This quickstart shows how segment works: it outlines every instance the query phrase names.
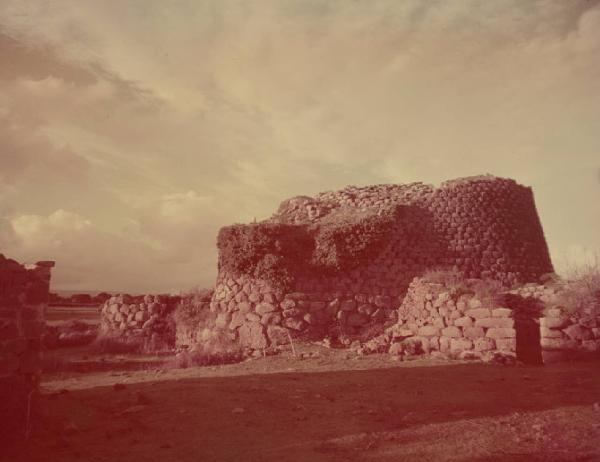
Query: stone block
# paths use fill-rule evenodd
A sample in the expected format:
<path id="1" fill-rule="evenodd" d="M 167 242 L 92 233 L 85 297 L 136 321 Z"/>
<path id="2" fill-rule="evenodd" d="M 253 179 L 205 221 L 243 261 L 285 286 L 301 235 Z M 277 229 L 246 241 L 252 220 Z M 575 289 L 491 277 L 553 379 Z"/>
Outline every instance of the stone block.
<path id="1" fill-rule="evenodd" d="M 447 337 L 440 337 L 439 342 L 439 351 L 442 352 L 446 352 L 450 351 L 450 341 L 451 339 Z"/>
<path id="2" fill-rule="evenodd" d="M 490 318 L 484 318 L 476 319 L 474 325 L 478 327 L 489 328 L 510 328 L 514 327 L 514 321 L 512 318 L 502 317 L 504 318 L 498 317 L 492 317 Z"/>
<path id="3" fill-rule="evenodd" d="M 472 297 L 467 303 L 469 309 L 477 309 L 481 307 L 482 305 L 482 301 L 475 297 Z"/>
<path id="4" fill-rule="evenodd" d="M 543 338 L 560 338 L 564 337 L 564 335 L 561 330 L 557 329 L 549 329 L 545 327 L 540 327 L 540 336 Z"/>
<path id="5" fill-rule="evenodd" d="M 441 335 L 444 337 L 453 338 L 457 338 L 462 337 L 462 332 L 460 328 L 454 326 L 450 326 L 441 330 Z"/>
<path id="6" fill-rule="evenodd" d="M 257 303 L 261 301 L 261 294 L 256 292 L 249 293 L 248 300 L 253 303 Z"/>
<path id="7" fill-rule="evenodd" d="M 570 339 L 575 340 L 589 340 L 593 338 L 593 335 L 591 330 L 584 327 L 578 324 L 573 324 L 563 329 L 563 331 Z"/>
<path id="8" fill-rule="evenodd" d="M 561 328 L 566 327 L 570 323 L 568 318 L 558 317 L 552 317 L 546 316 L 540 318 L 540 326 L 548 328 Z"/>
<path id="9" fill-rule="evenodd" d="M 232 318 L 229 327 L 232 330 L 236 329 L 244 324 L 246 320 L 246 313 L 243 313 L 239 311 L 232 313 Z"/>
<path id="10" fill-rule="evenodd" d="M 456 352 L 457 351 L 471 350 L 473 348 L 473 344 L 472 340 L 464 338 L 454 338 L 450 339 L 450 351 Z"/>
<path id="11" fill-rule="evenodd" d="M 267 336 L 272 346 L 284 345 L 290 343 L 288 332 L 288 330 L 282 327 L 274 325 L 269 325 L 267 328 Z"/>
<path id="12" fill-rule="evenodd" d="M 437 327 L 430 325 L 426 325 L 428 326 L 423 326 L 418 329 L 418 335 L 427 337 L 430 336 L 439 336 L 440 334 L 440 329 Z"/>
<path id="13" fill-rule="evenodd" d="M 497 339 L 504 338 L 516 338 L 516 332 L 514 328 L 489 328 L 486 333 L 486 337 L 491 338 Z"/>
<path id="14" fill-rule="evenodd" d="M 260 322 L 261 318 L 261 316 L 255 313 L 251 313 L 246 313 L 246 316 L 245 314 L 246 320 L 247 320 L 251 322 Z"/>
<path id="15" fill-rule="evenodd" d="M 260 315 L 275 311 L 277 309 L 276 308 L 273 304 L 265 302 L 263 302 L 258 304 L 255 308 L 255 312 Z"/>
<path id="16" fill-rule="evenodd" d="M 306 324 L 302 319 L 294 318 L 296 317 L 292 317 L 290 318 L 286 318 L 283 322 L 284 326 L 294 330 L 300 331 L 305 329 L 306 325 Z"/>
<path id="17" fill-rule="evenodd" d="M 492 316 L 495 317 L 503 318 L 512 317 L 513 313 L 513 310 L 508 308 L 501 308 L 503 307 L 499 308 L 492 309 Z"/>
<path id="18" fill-rule="evenodd" d="M 270 325 L 272 324 L 277 325 L 281 323 L 282 317 L 279 313 L 275 312 L 268 312 L 270 313 L 265 313 L 261 318 L 261 324 L 266 325 Z"/>
<path id="19" fill-rule="evenodd" d="M 237 305 L 238 309 L 239 312 L 245 314 L 250 312 L 251 310 L 251 306 L 250 302 L 242 302 Z"/>
<path id="20" fill-rule="evenodd" d="M 474 342 L 474 349 L 477 351 L 485 351 L 494 350 L 496 347 L 496 343 L 494 339 L 483 337 L 485 338 L 478 338 L 474 339 L 473 344 Z"/>
<path id="21" fill-rule="evenodd" d="M 486 318 L 491 317 L 492 315 L 491 310 L 487 308 L 476 308 L 472 309 L 469 309 L 465 311 L 465 315 L 475 319 Z"/>
<path id="22" fill-rule="evenodd" d="M 281 309 L 286 310 L 288 310 L 293 308 L 296 306 L 296 302 L 294 300 L 290 299 L 284 299 L 280 304 Z"/>
<path id="23" fill-rule="evenodd" d="M 263 326 L 257 322 L 248 322 L 239 328 L 239 338 L 241 347 L 246 347 L 254 349 L 262 349 L 267 347 L 268 343 L 266 335 L 265 335 Z"/>
<path id="24" fill-rule="evenodd" d="M 464 328 L 463 329 L 463 334 L 465 338 L 473 339 L 486 337 L 485 336 L 484 328 L 480 327 L 466 327 Z"/>
<path id="25" fill-rule="evenodd" d="M 496 346 L 497 350 L 501 351 L 505 351 L 512 352 L 516 351 L 516 338 L 497 338 L 495 339 L 494 339 Z"/>
<path id="26" fill-rule="evenodd" d="M 575 340 L 563 338 L 542 338 L 540 342 L 542 348 L 550 350 L 573 350 L 577 348 L 577 343 Z"/>
<path id="27" fill-rule="evenodd" d="M 454 326 L 461 327 L 471 327 L 473 324 L 473 319 L 467 316 L 463 316 L 458 318 L 453 321 Z"/>
<path id="28" fill-rule="evenodd" d="M 228 327 L 232 317 L 230 313 L 219 313 L 215 321 L 215 325 L 217 328 L 224 329 Z"/>

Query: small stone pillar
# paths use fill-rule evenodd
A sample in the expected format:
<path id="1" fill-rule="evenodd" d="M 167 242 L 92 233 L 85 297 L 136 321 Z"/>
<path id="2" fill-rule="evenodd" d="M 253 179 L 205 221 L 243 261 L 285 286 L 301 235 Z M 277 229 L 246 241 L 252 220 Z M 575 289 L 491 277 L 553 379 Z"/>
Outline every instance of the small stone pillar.
<path id="1" fill-rule="evenodd" d="M 55 265 L 53 261 L 41 261 L 32 265 L 22 265 L 0 254 L 0 397 L 0 442 L 26 438 L 30 429 L 29 417 L 31 412 L 32 400 L 39 383 L 42 367 L 42 337 L 45 326 L 45 312 L 48 301 L 51 268 Z"/>

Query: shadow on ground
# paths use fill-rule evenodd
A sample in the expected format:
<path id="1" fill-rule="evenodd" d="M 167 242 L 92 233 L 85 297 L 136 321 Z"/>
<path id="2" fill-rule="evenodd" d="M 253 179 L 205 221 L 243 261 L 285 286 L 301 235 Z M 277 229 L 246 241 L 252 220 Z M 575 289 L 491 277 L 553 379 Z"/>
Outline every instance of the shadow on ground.
<path id="1" fill-rule="evenodd" d="M 57 391 L 39 397 L 33 436 L 26 446 L 12 449 L 9 461 L 72 461 L 79 460 L 160 461 L 209 461 L 331 460 L 396 460 L 405 434 L 411 444 L 431 445 L 429 432 L 420 437 L 416 430 L 425 426 L 475 421 L 580 406 L 591 409 L 600 399 L 599 362 L 578 362 L 542 367 L 505 367 L 482 364 L 454 364 L 424 367 L 399 367 L 321 372 L 293 372 L 193 378 L 136 383 L 119 386 Z M 359 447 L 328 443 L 352 435 L 386 435 L 395 435 L 396 459 L 388 459 L 383 452 L 375 458 L 369 456 L 369 443 Z M 514 453 L 514 458 L 494 459 L 490 453 L 488 460 L 531 460 Z M 470 460 L 466 458 L 434 458 L 433 460 Z"/>

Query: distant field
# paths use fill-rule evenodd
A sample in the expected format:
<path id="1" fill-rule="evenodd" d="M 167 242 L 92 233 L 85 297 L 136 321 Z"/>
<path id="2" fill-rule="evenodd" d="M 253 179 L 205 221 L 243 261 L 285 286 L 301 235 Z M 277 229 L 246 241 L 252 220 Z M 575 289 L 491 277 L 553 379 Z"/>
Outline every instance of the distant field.
<path id="1" fill-rule="evenodd" d="M 97 324 L 100 322 L 100 314 L 97 307 L 82 307 L 60 306 L 52 306 L 47 308 L 46 315 L 46 320 L 49 325 L 54 325 L 74 320 Z"/>

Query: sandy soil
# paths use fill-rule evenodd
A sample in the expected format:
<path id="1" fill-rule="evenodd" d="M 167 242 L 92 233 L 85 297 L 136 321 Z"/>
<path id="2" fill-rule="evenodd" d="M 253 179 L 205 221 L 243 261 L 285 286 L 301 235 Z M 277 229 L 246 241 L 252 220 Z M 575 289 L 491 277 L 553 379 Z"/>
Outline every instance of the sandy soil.
<path id="1" fill-rule="evenodd" d="M 600 362 L 580 362 L 539 367 L 509 366 L 419 360 L 407 362 L 392 361 L 389 356 L 356 357 L 344 351 L 306 345 L 298 349 L 307 359 L 294 358 L 289 354 L 225 366 L 182 369 L 171 369 L 168 357 L 144 363 L 139 357 L 136 370 L 87 370 L 83 372 L 59 372 L 46 376 L 34 416 L 35 430 L 25 446 L 6 448 L 2 461 L 270 461 L 560 461 L 600 461 Z"/>

